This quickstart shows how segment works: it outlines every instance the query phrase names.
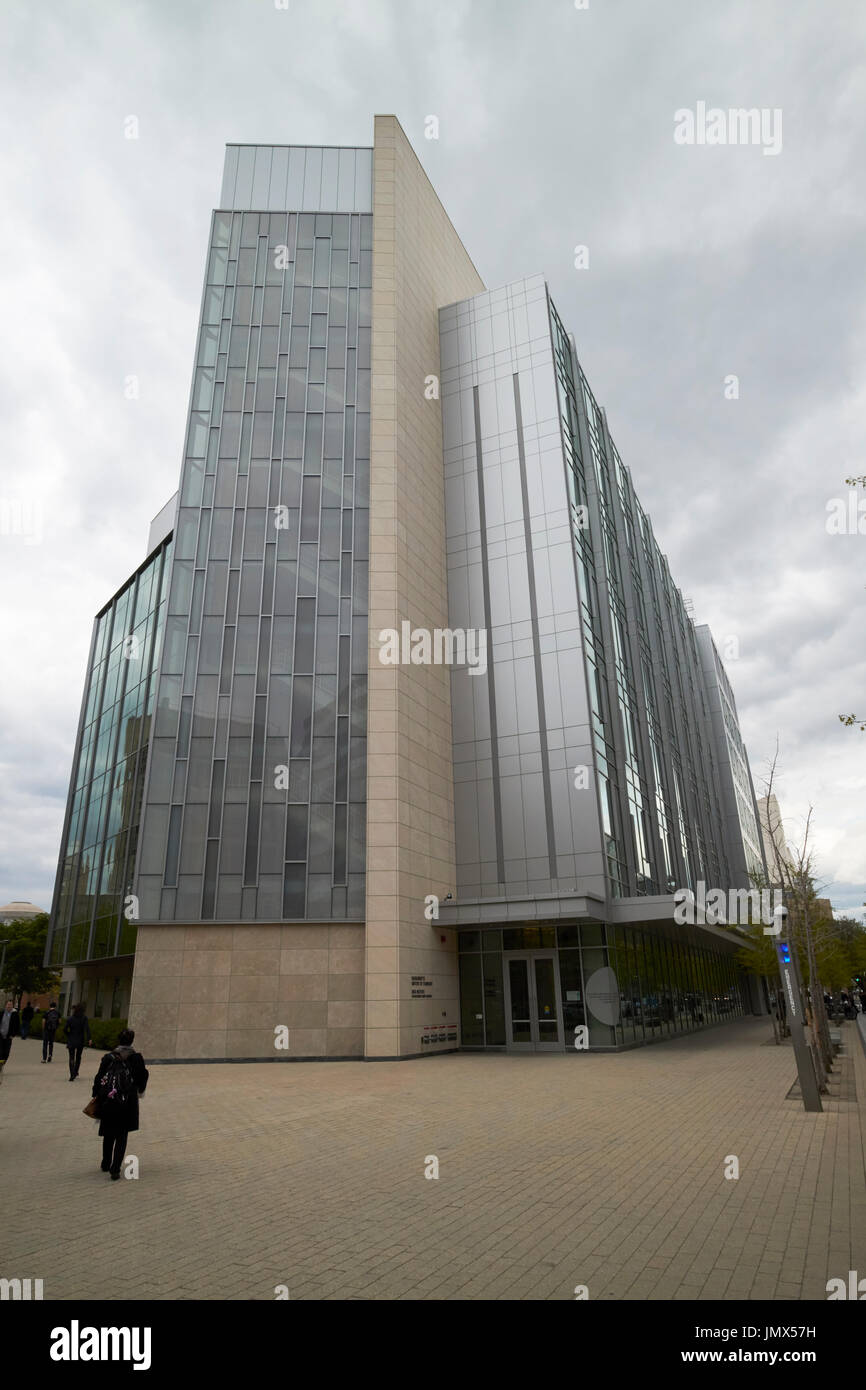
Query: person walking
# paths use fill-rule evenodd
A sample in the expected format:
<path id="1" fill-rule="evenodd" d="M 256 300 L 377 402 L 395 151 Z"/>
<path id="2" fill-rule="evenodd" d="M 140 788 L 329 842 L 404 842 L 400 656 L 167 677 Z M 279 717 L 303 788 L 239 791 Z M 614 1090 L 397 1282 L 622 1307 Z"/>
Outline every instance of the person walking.
<path id="1" fill-rule="evenodd" d="M 32 1021 L 35 1011 L 29 999 L 27 1004 L 21 1011 L 20 1020 L 21 1018 L 21 1031 L 20 1035 L 22 1040 L 28 1040 Z"/>
<path id="2" fill-rule="evenodd" d="M 84 1011 L 84 1003 L 79 1003 L 74 1006 L 72 1013 L 66 1021 L 65 1030 L 66 1044 L 69 1056 L 70 1081 L 76 1079 L 79 1072 L 84 1045 L 92 1045 L 89 1021 Z"/>
<path id="3" fill-rule="evenodd" d="M 101 1170 L 110 1173 L 111 1180 L 118 1180 L 129 1133 L 139 1129 L 139 1096 L 144 1093 L 149 1076 L 142 1054 L 133 1049 L 134 1029 L 123 1029 L 120 1034 L 117 1047 L 103 1056 L 93 1084 L 92 1095 L 98 1100 L 99 1135 L 103 1140 Z"/>
<path id="4" fill-rule="evenodd" d="M 42 1037 L 42 1063 L 44 1064 L 53 1060 L 53 1049 L 60 1018 L 55 1002 L 52 1000 L 43 1018 Z"/>
<path id="5" fill-rule="evenodd" d="M 11 999 L 7 999 L 4 1010 L 0 1017 L 0 1063 L 5 1064 L 9 1057 L 11 1049 L 12 1039 L 20 1033 L 20 1022 L 19 1015 Z"/>

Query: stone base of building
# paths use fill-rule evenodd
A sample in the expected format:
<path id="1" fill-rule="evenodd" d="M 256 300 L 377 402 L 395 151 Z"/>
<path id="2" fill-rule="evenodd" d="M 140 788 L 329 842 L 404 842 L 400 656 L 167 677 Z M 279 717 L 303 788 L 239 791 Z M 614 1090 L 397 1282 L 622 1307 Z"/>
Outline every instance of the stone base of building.
<path id="1" fill-rule="evenodd" d="M 141 924 L 137 937 L 130 1020 L 145 1056 L 163 1061 L 361 1058 L 364 1044 L 364 928 L 362 924 L 267 925 L 199 924 Z"/>
<path id="2" fill-rule="evenodd" d="M 166 1058 L 146 1057 L 147 1065 L 196 1065 L 219 1064 L 258 1064 L 266 1062 L 297 1063 L 342 1062 L 385 1062 L 417 1060 L 426 1057 L 451 1055 L 463 1051 L 482 1050 L 452 1047 L 431 1051 L 409 1053 L 399 1056 L 376 1056 L 368 1055 L 334 1056 L 226 1057 Z"/>

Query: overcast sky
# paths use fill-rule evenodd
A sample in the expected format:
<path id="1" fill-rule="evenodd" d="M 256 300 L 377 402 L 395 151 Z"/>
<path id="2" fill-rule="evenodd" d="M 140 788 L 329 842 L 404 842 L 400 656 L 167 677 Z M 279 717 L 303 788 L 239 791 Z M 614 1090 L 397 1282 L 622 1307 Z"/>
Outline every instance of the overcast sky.
<path id="1" fill-rule="evenodd" d="M 866 896 L 865 734 L 839 724 L 839 713 L 866 714 L 866 534 L 827 534 L 828 499 L 846 497 L 845 476 L 865 472 L 866 284 L 862 265 L 866 240 L 866 7 L 858 0 L 822 6 L 803 0 L 652 0 L 485 0 L 252 0 L 2 0 L 0 454 L 3 679 L 0 683 L 0 897 L 50 906 L 92 618 L 144 556 L 149 521 L 177 488 L 210 213 L 218 201 L 225 142 L 371 145 L 374 112 L 397 114 L 487 286 L 543 272 L 681 590 L 732 657 L 727 661 L 758 794 L 778 734 L 781 748 L 776 786 L 789 840 L 800 841 L 810 803 L 818 876 L 837 909 L 859 910 Z M 709 107 L 781 111 L 781 151 L 753 144 L 676 144 L 674 112 Z M 17 503 L 43 506 L 42 534 L 31 524 Z M 439 140 L 424 138 L 427 116 L 438 116 Z M 588 247 L 589 267 L 575 269 L 575 246 Z M 123 383 L 135 375 L 140 396 L 127 400 Z M 738 399 L 725 397 L 729 376 L 738 377 Z"/>

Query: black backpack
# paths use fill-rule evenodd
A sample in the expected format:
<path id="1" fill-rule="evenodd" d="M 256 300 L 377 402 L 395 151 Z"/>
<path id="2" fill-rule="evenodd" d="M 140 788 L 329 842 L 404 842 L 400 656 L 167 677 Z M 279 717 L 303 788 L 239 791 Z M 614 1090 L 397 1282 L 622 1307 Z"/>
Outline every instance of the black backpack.
<path id="1" fill-rule="evenodd" d="M 56 1032 L 60 1019 L 60 1015 L 56 1008 L 50 1008 L 45 1014 L 43 1020 L 43 1031 L 50 1033 Z"/>
<path id="2" fill-rule="evenodd" d="M 128 1062 L 131 1052 L 126 1049 L 117 1049 L 109 1054 L 110 1059 L 108 1067 L 100 1079 L 100 1105 L 113 1110 L 126 1107 L 136 1089 L 135 1082 Z"/>

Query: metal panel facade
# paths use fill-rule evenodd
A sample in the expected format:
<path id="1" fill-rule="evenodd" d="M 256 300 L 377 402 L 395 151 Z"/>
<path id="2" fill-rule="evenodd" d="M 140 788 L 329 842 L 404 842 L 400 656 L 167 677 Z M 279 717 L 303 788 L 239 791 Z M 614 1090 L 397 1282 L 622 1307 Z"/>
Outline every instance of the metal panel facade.
<path id="1" fill-rule="evenodd" d="M 228 145 L 226 152 L 219 209 L 232 210 L 362 213 L 372 213 L 372 148 Z"/>
<path id="2" fill-rule="evenodd" d="M 723 787 L 733 750 L 713 737 L 707 688 L 693 626 L 607 427 L 542 277 L 533 277 L 440 310 L 443 427 L 446 453 L 449 590 L 452 627 L 488 627 L 490 668 L 484 677 L 457 670 L 452 679 L 459 899 L 585 893 L 610 898 L 666 894 L 699 881 L 725 888 L 747 886 L 742 842 L 731 841 Z M 728 701 L 728 717 L 739 739 L 735 709 Z"/>
<path id="3" fill-rule="evenodd" d="M 596 794 L 573 790 L 574 768 L 591 761 L 590 715 L 581 660 L 579 601 L 574 568 L 546 287 L 542 277 L 534 277 L 440 310 L 440 325 L 450 619 L 452 628 L 488 628 L 489 671 L 476 676 L 463 669 L 452 673 L 458 898 L 576 891 L 578 883 L 604 895 L 604 871 Z"/>

